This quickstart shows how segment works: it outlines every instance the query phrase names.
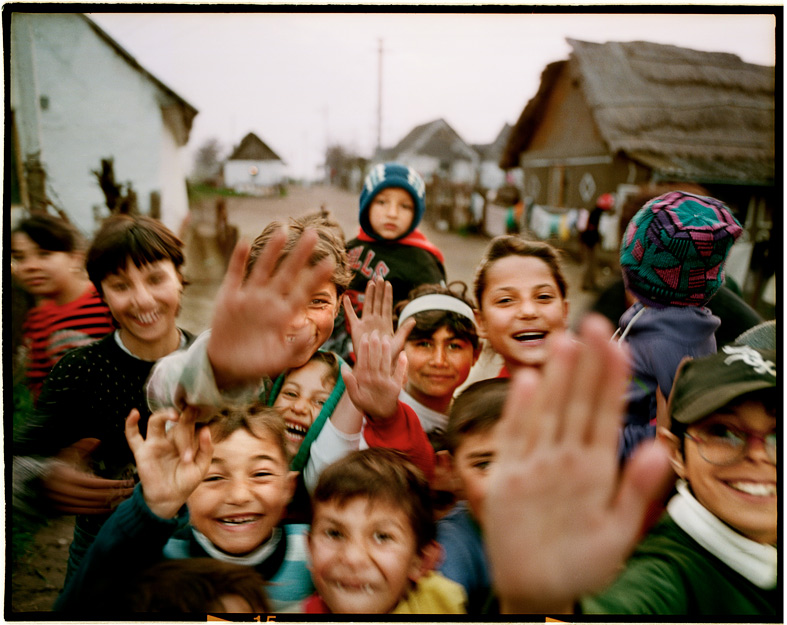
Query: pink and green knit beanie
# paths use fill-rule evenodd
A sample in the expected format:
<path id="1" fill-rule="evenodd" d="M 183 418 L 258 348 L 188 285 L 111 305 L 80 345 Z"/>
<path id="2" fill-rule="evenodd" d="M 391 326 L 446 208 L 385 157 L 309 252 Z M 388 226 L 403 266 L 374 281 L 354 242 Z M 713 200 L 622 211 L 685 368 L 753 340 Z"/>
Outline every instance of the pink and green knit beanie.
<path id="1" fill-rule="evenodd" d="M 724 264 L 732 244 L 741 234 L 742 228 L 725 204 L 713 198 L 695 195 L 680 191 L 672 191 L 651 200 L 638 211 L 629 224 L 621 243 L 620 262 L 626 287 L 645 305 L 656 307 L 677 306 L 704 306 L 722 285 Z"/>

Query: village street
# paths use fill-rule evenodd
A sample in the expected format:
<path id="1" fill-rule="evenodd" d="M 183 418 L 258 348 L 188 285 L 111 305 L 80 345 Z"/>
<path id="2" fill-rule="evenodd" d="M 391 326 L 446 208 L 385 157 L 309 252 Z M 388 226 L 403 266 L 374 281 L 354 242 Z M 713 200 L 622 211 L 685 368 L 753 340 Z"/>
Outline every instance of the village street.
<path id="1" fill-rule="evenodd" d="M 267 198 L 227 198 L 226 203 L 229 222 L 239 228 L 240 235 L 251 242 L 271 220 L 281 220 L 317 211 L 322 206 L 330 212 L 342 228 L 348 240 L 354 237 L 358 230 L 358 194 L 328 186 L 313 186 L 309 188 L 289 187 L 287 196 Z M 461 280 L 471 288 L 475 269 L 490 239 L 482 235 L 462 235 L 452 232 L 440 232 L 423 221 L 420 228 L 426 235 L 444 254 L 448 281 Z M 191 283 L 184 292 L 183 310 L 179 319 L 180 326 L 191 331 L 200 332 L 209 326 L 219 281 L 211 267 L 204 269 L 200 265 L 201 259 L 187 253 L 186 272 Z M 565 270 L 569 284 L 570 320 L 572 327 L 593 302 L 593 294 L 580 290 L 581 278 L 580 267 L 570 255 L 566 255 Z"/>
<path id="2" fill-rule="evenodd" d="M 348 239 L 354 237 L 358 229 L 357 215 L 358 201 L 357 195 L 337 188 L 322 186 L 308 188 L 290 187 L 286 196 L 267 198 L 227 198 L 226 204 L 229 223 L 237 226 L 242 237 L 252 241 L 271 220 L 285 220 L 290 216 L 298 216 L 319 210 L 321 206 L 330 211 L 346 233 Z M 11 607 L 13 611 L 49 611 L 63 583 L 68 550 L 73 530 L 73 517 L 67 516 L 53 520 L 37 534 L 28 554 L 17 569 L 11 572 Z M 185 290 L 178 325 L 197 334 L 209 327 L 221 276 L 220 263 L 218 257 L 197 253 L 194 237 L 186 235 L 186 276 L 190 283 Z M 448 280 L 462 280 L 471 288 L 475 268 L 489 240 L 487 236 L 440 232 L 424 224 L 423 231 L 445 254 Z M 569 286 L 570 316 L 573 325 L 591 303 L 592 295 L 579 289 L 581 278 L 579 265 L 567 254 L 565 266 Z M 468 382 L 496 375 L 501 363 L 489 352 L 485 352 L 471 373 Z M 212 225 L 213 210 L 202 213 Z"/>

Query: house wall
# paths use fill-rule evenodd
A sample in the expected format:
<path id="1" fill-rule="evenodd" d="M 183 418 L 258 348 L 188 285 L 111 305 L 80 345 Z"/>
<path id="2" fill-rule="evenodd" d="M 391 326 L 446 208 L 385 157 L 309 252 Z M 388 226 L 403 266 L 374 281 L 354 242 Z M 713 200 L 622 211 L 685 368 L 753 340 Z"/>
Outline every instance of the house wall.
<path id="1" fill-rule="evenodd" d="M 498 165 L 496 161 L 482 161 L 479 166 L 478 184 L 485 189 L 498 189 L 506 183 L 506 174 Z"/>
<path id="2" fill-rule="evenodd" d="M 256 186 L 261 187 L 278 185 L 286 180 L 286 169 L 284 163 L 280 161 L 264 160 L 233 160 L 225 162 L 224 171 L 225 184 L 229 187 L 237 187 Z M 252 175 L 252 168 L 257 168 L 257 176 Z"/>
<path id="3" fill-rule="evenodd" d="M 142 212 L 149 212 L 151 191 L 161 193 L 162 220 L 175 229 L 187 211 L 185 177 L 179 174 L 180 151 L 171 128 L 166 127 L 162 115 L 160 89 L 143 74 L 134 68 L 108 43 L 96 34 L 79 14 L 18 14 L 13 15 L 11 25 L 12 54 L 11 63 L 12 84 L 18 89 L 20 97 L 12 99 L 20 140 L 21 160 L 38 151 L 46 173 L 48 195 L 88 235 L 96 228 L 92 207 L 97 206 L 102 217 L 108 214 L 104 196 L 91 170 L 99 170 L 101 158 L 113 157 L 116 182 L 131 182 Z"/>
<path id="4" fill-rule="evenodd" d="M 582 85 L 569 62 L 564 68 L 549 95 L 541 118 L 525 151 L 520 154 L 520 163 L 524 176 L 524 194 L 539 204 L 562 208 L 591 208 L 600 194 L 614 191 L 620 183 L 637 184 L 647 181 L 650 174 L 648 170 L 625 158 L 609 154 L 593 119 L 582 90 Z"/>

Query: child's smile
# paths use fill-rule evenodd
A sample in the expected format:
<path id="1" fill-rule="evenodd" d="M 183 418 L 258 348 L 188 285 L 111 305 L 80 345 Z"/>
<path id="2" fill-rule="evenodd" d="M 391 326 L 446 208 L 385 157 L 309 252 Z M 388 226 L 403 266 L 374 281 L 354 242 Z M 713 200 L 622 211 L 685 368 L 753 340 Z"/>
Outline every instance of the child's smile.
<path id="1" fill-rule="evenodd" d="M 744 401 L 734 406 L 727 407 L 708 417 L 696 426 L 689 427 L 684 442 L 685 448 L 681 475 L 689 484 L 696 499 L 723 521 L 751 540 L 768 544 L 775 544 L 777 536 L 778 505 L 776 464 L 769 459 L 762 441 L 748 442 L 740 459 L 727 466 L 714 465 L 701 456 L 701 444 L 689 437 L 703 425 L 719 423 L 742 430 L 763 433 L 774 432 L 777 420 L 765 410 L 761 402 L 753 401 Z"/>
<path id="2" fill-rule="evenodd" d="M 322 502 L 315 505 L 314 517 L 309 540 L 314 584 L 322 598 L 334 613 L 389 613 L 407 593 L 413 580 L 417 579 L 420 562 L 414 532 L 403 510 L 395 505 L 381 501 L 372 502 L 364 496 L 358 496 L 341 505 L 334 501 Z"/>
<path id="3" fill-rule="evenodd" d="M 549 336 L 553 333 L 566 331 L 568 307 L 547 264 L 540 258 L 512 255 L 496 261 L 487 271 L 487 286 L 483 293 L 479 318 L 482 333 L 504 360 L 510 372 L 524 366 L 540 367 L 547 360 Z"/>
<path id="4" fill-rule="evenodd" d="M 285 419 L 288 450 L 293 457 L 297 453 L 309 429 L 331 393 L 333 381 L 330 377 L 331 369 L 326 363 L 319 361 L 310 361 L 305 365 L 289 372 L 274 403 L 274 407 L 281 411 Z"/>
<path id="5" fill-rule="evenodd" d="M 187 500 L 191 524 L 221 550 L 234 555 L 241 555 L 251 552 L 271 537 L 274 528 L 279 522 L 292 495 L 293 484 L 285 458 L 271 437 L 257 438 L 244 429 L 239 429 L 220 442 L 214 444 L 214 452 L 210 467 L 203 481 Z"/>

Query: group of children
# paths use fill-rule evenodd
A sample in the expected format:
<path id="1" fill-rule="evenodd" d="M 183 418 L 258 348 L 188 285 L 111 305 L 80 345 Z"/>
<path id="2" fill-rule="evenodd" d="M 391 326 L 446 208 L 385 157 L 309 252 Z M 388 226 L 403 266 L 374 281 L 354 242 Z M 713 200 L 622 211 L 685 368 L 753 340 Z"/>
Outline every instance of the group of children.
<path id="1" fill-rule="evenodd" d="M 115 319 L 116 330 L 97 342 L 67 354 L 52 368 L 30 421 L 14 440 L 14 505 L 29 505 L 38 494 L 57 510 L 78 514 L 65 586 L 55 606 L 64 613 L 115 616 L 137 611 L 452 614 L 599 612 L 612 614 L 733 615 L 776 614 L 776 351 L 739 343 L 716 353 L 704 337 L 684 336 L 669 320 L 705 314 L 703 304 L 722 279 L 724 259 L 740 227 L 721 202 L 687 194 L 663 196 L 643 207 L 624 237 L 621 260 L 628 285 L 643 302 L 635 326 L 627 319 L 624 340 L 611 343 L 612 329 L 591 318 L 576 336 L 569 332 L 567 286 L 557 251 L 549 244 L 508 235 L 492 240 L 474 278 L 475 306 L 461 283 L 446 284 L 442 257 L 416 228 L 424 211 L 424 183 L 412 168 L 390 163 L 373 168 L 360 195 L 361 234 L 348 244 L 335 224 L 319 214 L 268 225 L 252 245 L 238 244 L 217 298 L 211 330 L 194 339 L 174 325 L 182 290 L 182 243 L 154 219 L 124 216 L 107 219 L 87 253 L 87 273 Z M 623 428 L 630 355 L 635 388 L 647 388 L 646 415 L 628 425 L 663 426 L 658 443 L 636 447 Z M 480 353 L 483 338 L 505 363 L 498 377 L 463 387 Z M 681 479 L 661 521 L 651 530 L 653 513 L 670 479 L 670 462 Z M 723 601 L 713 602 L 709 571 L 729 591 Z M 174 579 L 211 586 L 204 593 L 179 592 Z M 659 329 L 658 339 L 642 338 L 634 330 L 649 324 Z M 651 369 L 668 361 L 676 366 L 666 380 Z M 238 586 L 205 581 L 234 574 Z M 171 597 L 155 589 L 166 579 Z M 630 561 L 625 560 L 648 529 Z"/>

